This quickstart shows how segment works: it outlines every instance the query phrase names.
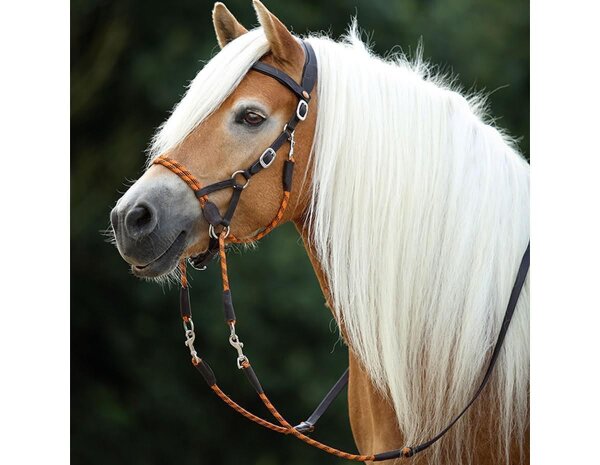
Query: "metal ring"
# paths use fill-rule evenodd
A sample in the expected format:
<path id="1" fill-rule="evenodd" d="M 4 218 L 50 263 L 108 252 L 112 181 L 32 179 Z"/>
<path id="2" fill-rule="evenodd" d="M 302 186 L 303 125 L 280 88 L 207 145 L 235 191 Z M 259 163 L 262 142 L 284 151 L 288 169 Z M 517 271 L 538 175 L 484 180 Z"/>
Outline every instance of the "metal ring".
<path id="1" fill-rule="evenodd" d="M 191 256 L 187 260 L 188 264 L 196 270 L 201 271 L 205 271 L 207 268 L 207 266 L 205 265 L 201 267 L 196 266 L 193 261 Z"/>
<path id="2" fill-rule="evenodd" d="M 296 116 L 300 121 L 304 121 L 306 118 L 308 114 L 308 103 L 304 100 L 300 100 L 297 107 L 296 112 Z M 302 114 L 300 109 L 304 109 L 304 113 Z"/>
<path id="3" fill-rule="evenodd" d="M 209 224 L 209 236 L 213 238 L 218 240 L 219 239 L 219 235 L 216 234 L 214 227 L 212 224 Z M 229 236 L 230 232 L 230 226 L 226 226 L 221 232 L 224 230 L 226 231 L 225 238 L 226 238 Z"/>
<path id="4" fill-rule="evenodd" d="M 246 181 L 241 187 L 242 190 L 246 188 L 248 186 L 250 179 L 251 178 L 246 178 L 245 174 L 244 176 L 245 171 L 243 170 L 237 170 L 239 171 L 235 171 L 231 176 L 231 178 L 235 180 L 235 178 L 238 174 L 242 174 Z M 241 186 L 237 184 L 236 184 L 236 186 Z"/>

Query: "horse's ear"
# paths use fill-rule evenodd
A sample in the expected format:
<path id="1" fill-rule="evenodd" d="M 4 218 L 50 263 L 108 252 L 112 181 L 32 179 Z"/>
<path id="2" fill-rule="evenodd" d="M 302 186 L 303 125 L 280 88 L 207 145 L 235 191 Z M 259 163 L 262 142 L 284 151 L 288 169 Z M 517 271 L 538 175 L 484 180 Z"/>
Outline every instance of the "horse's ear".
<path id="1" fill-rule="evenodd" d="M 253 0 L 253 4 L 258 17 L 259 22 L 262 27 L 269 42 L 272 53 L 275 59 L 281 62 L 291 64 L 302 63 L 304 60 L 304 52 L 300 44 L 278 18 L 274 15 L 258 0 Z"/>
<path id="2" fill-rule="evenodd" d="M 226 7 L 223 3 L 216 2 L 212 14 L 214 27 L 218 42 L 221 48 L 225 47 L 231 41 L 248 32 L 246 28 L 240 24 L 230 11 Z"/>

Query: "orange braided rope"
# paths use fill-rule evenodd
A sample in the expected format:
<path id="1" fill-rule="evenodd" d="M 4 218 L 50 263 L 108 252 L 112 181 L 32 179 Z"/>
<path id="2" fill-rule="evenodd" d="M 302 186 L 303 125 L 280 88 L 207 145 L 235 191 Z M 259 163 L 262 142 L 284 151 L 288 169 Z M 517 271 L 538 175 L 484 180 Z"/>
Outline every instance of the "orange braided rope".
<path id="1" fill-rule="evenodd" d="M 187 265 L 185 260 L 181 260 L 179 263 L 179 267 L 180 275 L 181 286 L 185 288 L 188 287 L 188 283 L 186 269 L 187 271 Z"/>
<path id="2" fill-rule="evenodd" d="M 185 167 L 175 160 L 170 158 L 165 155 L 162 155 L 153 160 L 153 164 L 157 164 L 161 165 L 165 167 L 176 174 L 195 192 L 199 191 L 201 189 L 201 185 L 199 182 Z M 207 200 L 206 196 L 204 196 L 199 198 L 202 208 L 204 205 Z"/>
<path id="3" fill-rule="evenodd" d="M 224 401 L 227 405 L 240 414 L 252 421 L 264 427 L 272 430 L 282 434 L 288 434 L 290 433 L 289 429 L 276 425 L 253 414 L 242 407 L 234 401 L 228 396 L 215 384 L 211 388 L 217 395 L 220 399 Z"/>
<path id="4" fill-rule="evenodd" d="M 325 452 L 347 460 L 363 462 L 374 460 L 374 455 L 361 455 L 348 453 L 324 444 L 309 437 L 295 429 L 277 410 L 268 398 L 265 393 L 260 393 L 259 397 L 270 412 L 287 430 L 289 434 L 291 434 L 302 441 Z"/>
<path id="5" fill-rule="evenodd" d="M 223 231 L 219 236 L 219 250 L 221 270 L 221 275 L 222 281 L 223 291 L 227 291 L 230 290 L 229 283 L 227 265 L 225 243 L 225 234 Z"/>
<path id="6" fill-rule="evenodd" d="M 244 239 L 240 239 L 230 234 L 230 242 L 235 243 L 240 243 L 253 242 L 261 239 L 268 234 L 274 229 L 278 226 L 281 221 L 289 203 L 290 192 L 284 191 L 282 201 L 279 209 L 276 215 L 271 222 L 265 229 L 257 233 L 254 237 Z"/>

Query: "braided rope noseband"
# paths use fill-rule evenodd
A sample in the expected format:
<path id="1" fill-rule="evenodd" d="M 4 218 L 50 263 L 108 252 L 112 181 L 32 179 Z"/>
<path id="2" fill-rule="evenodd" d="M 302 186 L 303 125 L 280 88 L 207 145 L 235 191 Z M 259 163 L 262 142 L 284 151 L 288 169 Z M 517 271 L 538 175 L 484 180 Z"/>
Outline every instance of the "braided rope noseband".
<path id="1" fill-rule="evenodd" d="M 206 361 L 199 357 L 194 345 L 195 335 L 186 270 L 186 262 L 183 258 L 179 265 L 181 277 L 180 300 L 180 310 L 186 339 L 185 344 L 189 348 L 193 365 L 198 370 L 214 393 L 236 412 L 261 426 L 282 434 L 291 435 L 308 444 L 335 456 L 352 461 L 379 461 L 400 458 L 409 458 L 433 445 L 459 420 L 479 396 L 490 377 L 504 339 L 529 268 L 529 244 L 520 266 L 501 328 L 488 368 L 479 387 L 469 403 L 441 432 L 428 441 L 419 445 L 392 450 L 376 454 L 362 455 L 344 452 L 315 440 L 304 434 L 313 430 L 316 422 L 348 381 L 347 370 L 308 420 L 294 426 L 283 417 L 268 398 L 243 349 L 244 345 L 236 333 L 236 321 L 227 269 L 226 242 L 239 243 L 259 240 L 275 228 L 281 221 L 289 203 L 294 165 L 294 132 L 297 124 L 307 118 L 310 95 L 317 78 L 316 57 L 309 43 L 303 42 L 306 57 L 300 86 L 282 71 L 258 61 L 250 68 L 275 79 L 295 93 L 299 100 L 297 110 L 277 138 L 248 169 L 235 171 L 230 179 L 202 187 L 196 178 L 180 163 L 164 155 L 158 157 L 152 162 L 163 166 L 179 176 L 194 192 L 199 201 L 204 217 L 209 223 L 209 246 L 207 251 L 189 259 L 191 266 L 203 270 L 207 262 L 218 254 L 220 259 L 225 320 L 229 328 L 229 342 L 237 352 L 237 367 L 243 371 L 265 406 L 279 424 L 275 424 L 256 415 L 243 408 L 222 391 L 217 384 L 215 375 Z M 290 145 L 288 159 L 284 161 L 283 178 L 283 195 L 280 206 L 273 220 L 262 230 L 251 238 L 239 238 L 231 233 L 231 221 L 241 194 L 252 176 L 269 167 L 275 159 L 277 152 L 287 141 Z M 233 191 L 226 213 L 221 215 L 218 208 L 208 198 L 208 194 L 230 187 Z M 246 183 L 240 184 L 235 180 L 242 176 Z"/>

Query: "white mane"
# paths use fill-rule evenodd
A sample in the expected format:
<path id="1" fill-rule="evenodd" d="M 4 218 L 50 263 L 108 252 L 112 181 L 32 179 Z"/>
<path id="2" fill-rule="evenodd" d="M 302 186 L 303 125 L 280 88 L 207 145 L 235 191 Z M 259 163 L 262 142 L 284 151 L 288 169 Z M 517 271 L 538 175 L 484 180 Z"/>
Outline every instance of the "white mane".
<path id="1" fill-rule="evenodd" d="M 495 342 L 521 258 L 529 238 L 529 166 L 498 130 L 482 121 L 471 104 L 457 92 L 424 77 L 425 67 L 400 57 L 386 61 L 372 55 L 353 29 L 341 44 L 326 38 L 310 38 L 318 59 L 318 116 L 313 157 L 313 193 L 309 218 L 314 245 L 330 285 L 336 317 L 345 330 L 349 343 L 378 387 L 393 403 L 406 446 L 417 444 L 437 433 L 465 406 L 480 381 L 492 347 Z M 521 440 L 526 425 L 529 371 L 529 336 L 528 287 L 526 283 L 495 370 L 493 394 L 502 408 L 496 414 L 500 457 L 508 450 L 511 433 Z M 473 448 L 462 420 L 435 451 L 453 454 L 451 463 L 461 463 Z M 479 407 L 489 407 L 490 400 L 484 397 Z M 437 463 L 439 456 L 432 456 L 429 463 Z"/>
<path id="2" fill-rule="evenodd" d="M 335 42 L 325 37 L 309 37 L 318 57 L 318 118 L 313 150 L 313 191 L 309 217 L 312 239 L 331 289 L 336 318 L 343 326 L 348 342 L 378 387 L 392 402 L 405 443 L 398 446 L 417 444 L 438 432 L 463 408 L 477 386 L 498 333 L 522 253 L 529 238 L 529 166 L 498 130 L 481 120 L 476 106 L 435 78 L 425 78 L 426 67 L 399 57 L 386 61 L 373 56 L 353 28 L 344 42 Z M 267 52 L 269 47 L 262 29 L 256 29 L 230 43 L 201 70 L 174 111 L 155 136 L 150 155 L 155 156 L 178 144 L 235 89 L 254 61 Z M 493 376 L 493 383 L 475 406 L 486 408 L 494 398 L 499 407 L 488 414 L 499 435 L 499 456 L 506 458 L 511 436 L 521 439 L 527 426 L 529 358 L 528 281 L 524 288 Z M 430 463 L 436 463 L 442 454 L 450 454 L 453 463 L 468 462 L 473 446 L 464 417 L 430 454 Z"/>

